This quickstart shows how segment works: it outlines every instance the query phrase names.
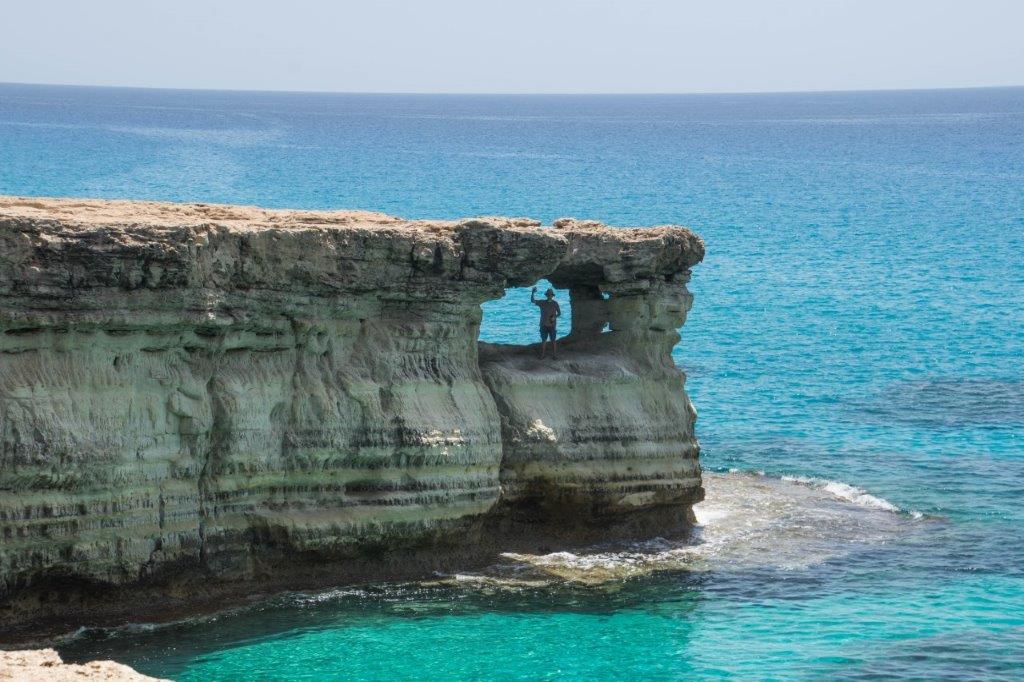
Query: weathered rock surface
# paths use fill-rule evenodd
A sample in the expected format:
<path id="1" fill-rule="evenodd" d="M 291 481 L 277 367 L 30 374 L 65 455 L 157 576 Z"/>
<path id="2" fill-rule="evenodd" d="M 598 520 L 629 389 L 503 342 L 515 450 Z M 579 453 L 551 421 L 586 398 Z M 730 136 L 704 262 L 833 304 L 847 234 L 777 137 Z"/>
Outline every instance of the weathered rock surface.
<path id="1" fill-rule="evenodd" d="M 144 682 L 149 681 L 162 682 L 156 678 L 142 675 L 128 666 L 111 661 L 92 661 L 82 664 L 64 663 L 58 653 L 52 649 L 40 649 L 38 650 L 0 651 L 0 681 L 9 680 L 20 682 L 63 682 L 79 680 L 105 680 L 115 682 Z"/>
<path id="2" fill-rule="evenodd" d="M 0 622 L 10 623 L 113 603 L 101 597 L 116 587 L 189 604 L 222 588 L 392 574 L 430 568 L 513 544 L 559 537 L 586 539 L 617 534 L 682 532 L 702 493 L 693 411 L 670 353 L 690 306 L 689 269 L 703 258 L 703 242 L 684 227 L 617 229 L 567 219 L 545 229 L 535 221 L 491 218 L 455 222 L 409 221 L 373 213 L 276 211 L 245 207 L 0 197 Z M 543 277 L 570 289 L 574 325 L 557 361 L 539 362 L 532 348 L 477 344 L 482 302 Z"/>

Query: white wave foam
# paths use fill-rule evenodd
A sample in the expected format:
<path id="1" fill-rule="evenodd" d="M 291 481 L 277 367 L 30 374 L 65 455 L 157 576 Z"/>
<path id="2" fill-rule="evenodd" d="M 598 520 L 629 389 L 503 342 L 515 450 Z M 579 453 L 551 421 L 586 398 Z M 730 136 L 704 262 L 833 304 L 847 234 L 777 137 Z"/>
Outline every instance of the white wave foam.
<path id="1" fill-rule="evenodd" d="M 689 539 L 678 541 L 651 541 L 618 547 L 596 547 L 581 551 L 559 551 L 541 555 L 507 553 L 502 556 L 509 563 L 491 568 L 490 574 L 500 576 L 512 574 L 519 580 L 527 576 L 592 585 L 616 582 L 633 577 L 668 570 L 702 571 L 733 570 L 745 566 L 770 566 L 785 570 L 799 570 L 868 545 L 884 542 L 910 530 L 907 516 L 895 504 L 848 484 L 832 480 L 793 476 L 779 477 L 756 472 L 734 471 L 726 474 L 707 472 L 703 475 L 708 498 L 693 508 L 699 525 Z"/>
<path id="2" fill-rule="evenodd" d="M 203 620 L 213 620 L 216 616 L 212 614 L 208 616 L 189 618 L 161 623 L 143 622 L 130 622 L 111 627 L 89 626 L 80 626 L 72 631 L 26 642 L 25 646 L 31 648 L 38 648 L 69 645 L 74 642 L 88 637 L 97 636 L 104 638 L 110 638 L 150 632 L 187 622 L 199 622 Z"/>
<path id="3" fill-rule="evenodd" d="M 698 525 L 703 526 L 722 520 L 730 514 L 731 510 L 718 508 L 696 507 L 694 511 Z"/>
<path id="4" fill-rule="evenodd" d="M 293 593 L 294 603 L 298 605 L 313 605 L 333 601 L 350 597 L 364 597 L 368 595 L 365 590 L 357 588 L 339 588 L 313 593 Z"/>
<path id="5" fill-rule="evenodd" d="M 901 514 L 902 509 L 883 498 L 872 495 L 857 487 L 839 481 L 801 476 L 781 476 L 782 480 L 795 483 L 817 487 L 828 492 L 838 498 L 860 506 L 874 508 Z M 907 512 L 916 517 L 921 516 L 916 512 Z"/>

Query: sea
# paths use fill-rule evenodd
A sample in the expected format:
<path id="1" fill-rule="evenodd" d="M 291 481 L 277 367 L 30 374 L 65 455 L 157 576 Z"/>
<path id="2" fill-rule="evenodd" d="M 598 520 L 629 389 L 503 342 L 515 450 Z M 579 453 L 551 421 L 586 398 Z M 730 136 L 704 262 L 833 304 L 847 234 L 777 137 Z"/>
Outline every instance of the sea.
<path id="1" fill-rule="evenodd" d="M 0 194 L 236 203 L 314 209 L 365 208 L 417 219 L 494 215 L 593 219 L 616 225 L 683 224 L 703 235 L 708 255 L 692 272 L 693 307 L 674 354 L 696 407 L 708 499 L 697 507 L 698 529 L 687 543 L 644 537 L 626 546 L 567 547 L 544 555 L 504 554 L 493 565 L 412 582 L 342 585 L 326 592 L 282 594 L 188 621 L 77 631 L 56 642 L 66 660 L 112 658 L 151 675 L 181 680 L 853 679 L 1022 679 L 1024 670 L 1024 88 L 917 91 L 620 96 L 388 95 L 151 90 L 0 84 Z M 533 343 L 537 330 L 526 288 L 484 305 L 484 340 Z"/>

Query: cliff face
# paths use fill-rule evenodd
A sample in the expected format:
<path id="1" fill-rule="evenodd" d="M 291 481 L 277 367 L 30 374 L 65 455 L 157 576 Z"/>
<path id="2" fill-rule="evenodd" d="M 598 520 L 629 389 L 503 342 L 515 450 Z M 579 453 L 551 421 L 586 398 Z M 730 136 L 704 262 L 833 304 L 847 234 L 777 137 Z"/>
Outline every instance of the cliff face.
<path id="1" fill-rule="evenodd" d="M 53 587 L 167 585 L 188 575 L 216 582 L 269 580 L 294 572 L 393 574 L 406 556 L 443 566 L 443 558 L 551 536 L 602 537 L 619 532 L 679 532 L 702 495 L 692 409 L 670 354 L 691 301 L 684 282 L 704 253 L 701 240 L 684 228 L 616 229 L 568 220 L 546 229 L 529 220 L 407 221 L 371 213 L 276 211 L 224 206 L 0 198 L 0 599 L 9 619 L 42 607 L 39 595 Z M 477 344 L 482 302 L 543 277 L 572 290 L 573 328 L 557 361 L 538 361 L 532 348 Z"/>

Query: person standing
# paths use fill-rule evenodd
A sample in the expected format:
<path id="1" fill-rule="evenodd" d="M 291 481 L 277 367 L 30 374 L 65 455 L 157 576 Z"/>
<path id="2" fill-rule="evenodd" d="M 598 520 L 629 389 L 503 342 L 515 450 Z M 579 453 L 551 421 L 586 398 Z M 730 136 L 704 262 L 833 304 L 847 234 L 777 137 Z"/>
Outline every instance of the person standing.
<path id="1" fill-rule="evenodd" d="M 545 293 L 545 299 L 536 299 L 537 286 L 534 286 L 531 291 L 531 303 L 540 307 L 540 326 L 541 346 L 540 357 L 544 358 L 546 354 L 548 341 L 550 340 L 552 348 L 552 356 L 557 358 L 557 320 L 561 315 L 560 307 L 555 298 L 555 291 L 549 288 Z"/>

